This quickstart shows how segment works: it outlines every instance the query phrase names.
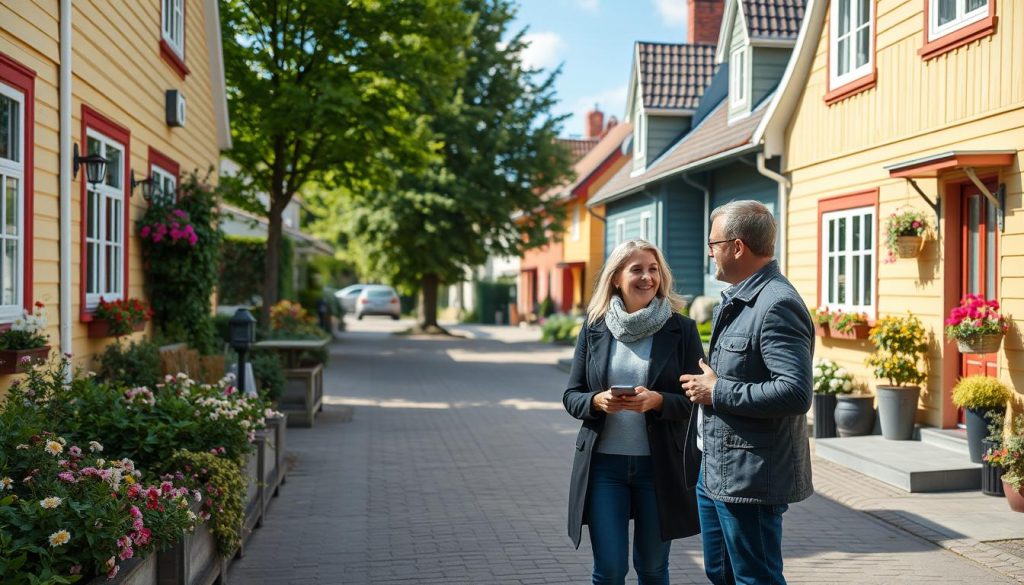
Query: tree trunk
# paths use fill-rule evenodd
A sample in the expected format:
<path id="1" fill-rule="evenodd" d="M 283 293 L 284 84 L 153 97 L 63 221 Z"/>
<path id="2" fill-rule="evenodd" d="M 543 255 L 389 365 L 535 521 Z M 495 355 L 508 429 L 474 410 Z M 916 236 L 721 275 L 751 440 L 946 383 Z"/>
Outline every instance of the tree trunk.
<path id="1" fill-rule="evenodd" d="M 278 302 L 278 275 L 280 268 L 281 239 L 283 235 L 282 209 L 279 209 L 277 205 L 271 204 L 268 213 L 268 224 L 267 249 L 265 258 L 262 303 L 260 318 L 261 325 L 268 328 L 270 324 L 270 308 Z"/>
<path id="2" fill-rule="evenodd" d="M 418 317 L 418 322 L 414 330 L 418 332 L 447 334 L 447 331 L 440 327 L 437 323 L 437 310 L 438 278 L 436 274 L 428 274 L 423 276 L 421 283 L 419 298 Z"/>

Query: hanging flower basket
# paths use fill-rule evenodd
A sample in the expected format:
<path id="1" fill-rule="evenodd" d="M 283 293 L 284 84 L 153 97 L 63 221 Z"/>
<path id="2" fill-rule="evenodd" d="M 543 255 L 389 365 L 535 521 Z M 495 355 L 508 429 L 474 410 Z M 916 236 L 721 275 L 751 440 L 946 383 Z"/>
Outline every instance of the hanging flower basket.
<path id="1" fill-rule="evenodd" d="M 28 370 L 36 363 L 47 360 L 50 352 L 50 345 L 43 345 L 45 346 L 29 349 L 10 349 L 0 350 L 0 374 L 12 374 L 24 372 Z"/>
<path id="2" fill-rule="evenodd" d="M 909 235 L 911 236 L 898 236 L 896 244 L 898 258 L 914 258 L 919 255 L 922 247 L 923 237 L 921 236 Z"/>
<path id="3" fill-rule="evenodd" d="M 964 354 L 988 354 L 998 352 L 1004 335 L 1003 333 L 991 333 L 980 335 L 976 337 L 968 339 L 957 339 L 958 350 Z"/>

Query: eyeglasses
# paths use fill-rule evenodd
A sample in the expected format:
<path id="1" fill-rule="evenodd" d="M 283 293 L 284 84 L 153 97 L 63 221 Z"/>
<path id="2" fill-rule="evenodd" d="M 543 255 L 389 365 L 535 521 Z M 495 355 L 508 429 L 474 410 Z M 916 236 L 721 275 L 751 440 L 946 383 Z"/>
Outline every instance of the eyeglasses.
<path id="1" fill-rule="evenodd" d="M 715 241 L 707 241 L 707 245 L 710 251 L 714 247 L 712 246 L 725 243 L 733 242 L 740 238 L 731 238 Z"/>

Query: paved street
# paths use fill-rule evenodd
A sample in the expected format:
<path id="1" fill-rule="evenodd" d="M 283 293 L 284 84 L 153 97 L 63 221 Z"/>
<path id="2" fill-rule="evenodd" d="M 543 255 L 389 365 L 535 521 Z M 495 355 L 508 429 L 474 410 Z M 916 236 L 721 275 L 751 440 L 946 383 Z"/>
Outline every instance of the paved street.
<path id="1" fill-rule="evenodd" d="M 576 552 L 565 533 L 565 512 L 569 471 L 578 424 L 563 411 L 560 400 L 567 374 L 551 365 L 572 350 L 530 342 L 537 334 L 508 328 L 458 327 L 475 338 L 444 340 L 390 335 L 410 323 L 369 319 L 349 324 L 349 331 L 332 347 L 325 409 L 312 430 L 289 428 L 288 447 L 294 466 L 260 529 L 255 532 L 243 558 L 233 564 L 229 581 L 246 585 L 400 583 L 475 584 L 589 583 L 591 559 L 588 540 Z M 961 556 L 898 527 L 901 523 L 859 510 L 856 498 L 816 495 L 786 513 L 786 573 L 791 583 L 1017 583 L 996 562 L 981 564 L 976 550 Z M 815 461 L 816 482 L 831 493 L 862 491 L 859 501 L 890 488 L 824 462 Z M 674 543 L 671 563 L 672 583 L 704 583 L 698 538 Z"/>

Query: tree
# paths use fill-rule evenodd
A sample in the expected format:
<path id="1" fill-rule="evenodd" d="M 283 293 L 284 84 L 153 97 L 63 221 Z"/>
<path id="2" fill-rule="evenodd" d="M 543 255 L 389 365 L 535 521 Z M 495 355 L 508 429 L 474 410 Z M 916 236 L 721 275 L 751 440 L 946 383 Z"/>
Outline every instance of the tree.
<path id="1" fill-rule="evenodd" d="M 451 96 L 450 107 L 437 111 L 431 126 L 443 138 L 442 159 L 423 172 L 403 174 L 396 189 L 349 192 L 345 220 L 353 257 L 361 262 L 364 272 L 379 275 L 407 290 L 420 290 L 418 329 L 438 331 L 436 306 L 438 285 L 464 280 L 466 268 L 484 263 L 489 255 L 518 256 L 526 248 L 546 244 L 549 231 L 561 227 L 562 208 L 555 199 L 543 195 L 552 187 L 567 181 L 570 171 L 569 153 L 555 142 L 563 119 L 550 113 L 556 102 L 553 86 L 557 71 L 542 77 L 543 72 L 524 68 L 518 56 L 525 47 L 523 30 L 504 40 L 515 14 L 512 2 L 505 0 L 463 0 L 464 9 L 475 16 L 467 57 L 468 65 Z M 336 201 L 328 197 L 326 208 L 336 207 Z"/>
<path id="2" fill-rule="evenodd" d="M 426 167 L 436 156 L 438 145 L 429 124 L 429 106 L 446 96 L 463 67 L 462 52 L 467 42 L 469 18 L 455 0 L 229 0 L 221 3 L 226 75 L 234 146 L 230 156 L 242 167 L 243 177 L 234 183 L 232 202 L 267 216 L 268 230 L 262 318 L 266 324 L 270 306 L 276 302 L 282 228 L 282 213 L 295 194 L 309 182 L 327 181 L 338 187 L 388 189 L 401 173 Z M 268 201 L 260 202 L 256 193 L 265 193 Z"/>

